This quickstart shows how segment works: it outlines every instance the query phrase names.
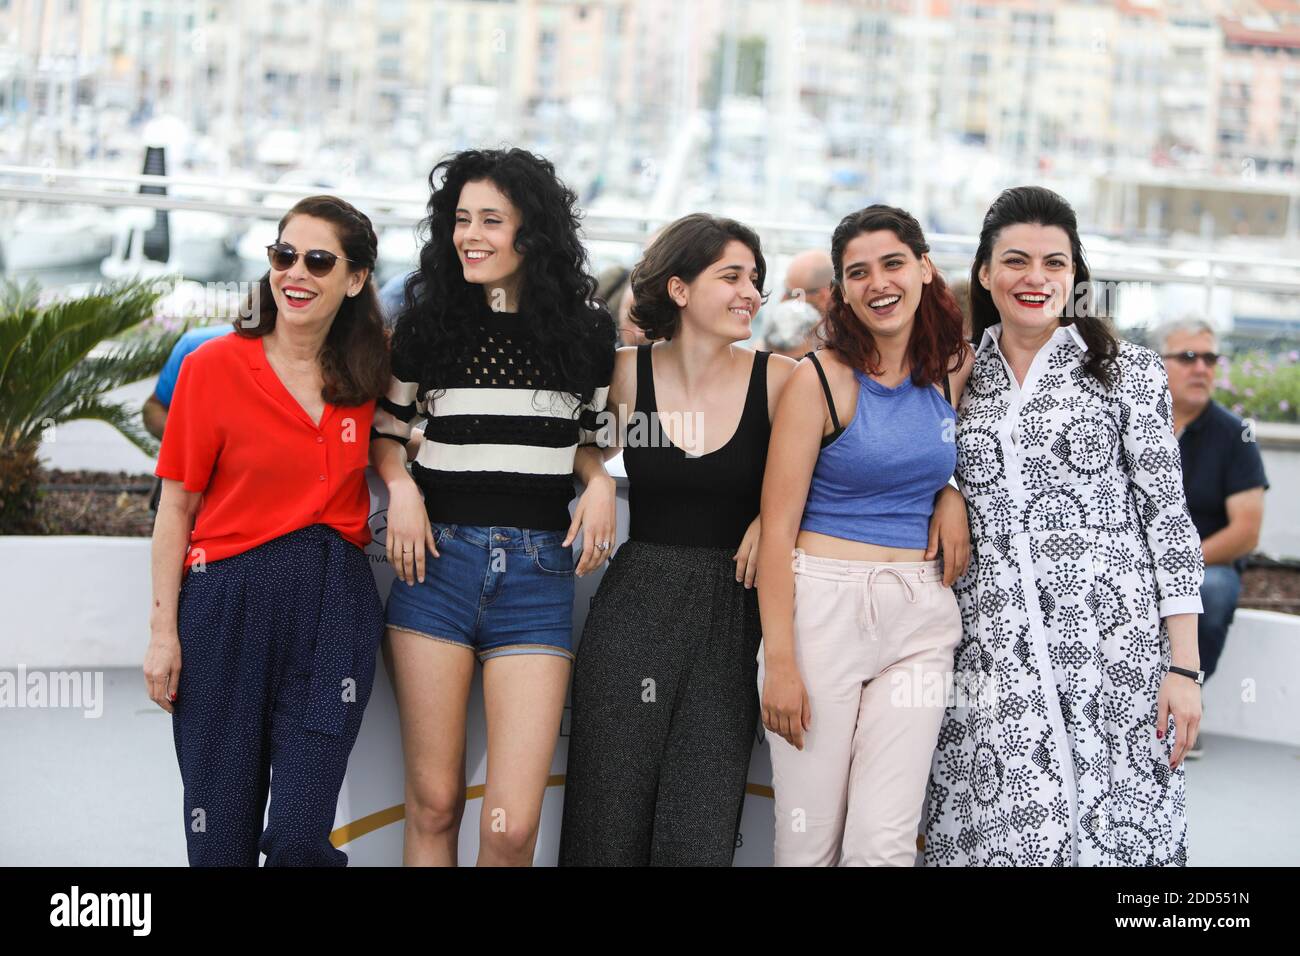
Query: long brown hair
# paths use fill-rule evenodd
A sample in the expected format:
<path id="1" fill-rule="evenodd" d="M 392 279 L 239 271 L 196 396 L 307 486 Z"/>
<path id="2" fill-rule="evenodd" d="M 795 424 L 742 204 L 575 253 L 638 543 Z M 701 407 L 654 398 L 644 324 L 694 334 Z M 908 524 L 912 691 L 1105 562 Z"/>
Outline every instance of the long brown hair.
<path id="1" fill-rule="evenodd" d="M 333 227 L 351 271 L 369 269 L 365 284 L 356 295 L 344 298 L 335 316 L 319 356 L 323 382 L 322 397 L 331 404 L 347 406 L 361 405 L 385 393 L 389 384 L 390 369 L 388 344 L 373 278 L 377 254 L 377 238 L 369 218 L 346 201 L 330 195 L 318 195 L 302 199 L 291 208 L 278 223 L 277 240 L 294 215 L 308 215 L 329 222 Z M 265 336 L 275 328 L 277 313 L 268 271 L 261 279 L 243 314 L 252 314 L 252 302 L 257 305 L 256 324 L 248 325 L 241 321 L 235 323 L 235 333 L 252 338 Z"/>
<path id="2" fill-rule="evenodd" d="M 843 259 L 848 243 L 861 234 L 876 231 L 890 231 L 919 259 L 930 250 L 917 219 L 902 209 L 875 204 L 844 217 L 833 234 L 831 251 L 834 270 L 830 307 L 821 325 L 823 336 L 829 347 L 839 352 L 850 366 L 876 374 L 881 372 L 879 351 L 872 335 L 843 298 Z M 941 384 L 948 374 L 960 367 L 963 352 L 962 317 L 959 305 L 936 267 L 930 283 L 923 285 L 907 348 L 912 377 L 918 385 Z"/>

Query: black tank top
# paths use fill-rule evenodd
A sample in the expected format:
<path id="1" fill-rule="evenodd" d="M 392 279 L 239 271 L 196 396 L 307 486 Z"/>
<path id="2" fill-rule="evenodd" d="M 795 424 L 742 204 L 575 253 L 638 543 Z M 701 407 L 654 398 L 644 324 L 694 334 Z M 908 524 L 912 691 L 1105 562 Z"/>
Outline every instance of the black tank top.
<path id="1" fill-rule="evenodd" d="M 629 426 L 624 461 L 629 483 L 630 539 L 643 542 L 704 547 L 738 548 L 748 526 L 758 514 L 770 429 L 767 405 L 767 352 L 756 351 L 741 418 L 731 439 L 718 450 L 701 456 L 690 456 L 670 442 L 667 431 L 660 426 L 652 371 L 651 345 L 638 346 L 636 416 Z"/>

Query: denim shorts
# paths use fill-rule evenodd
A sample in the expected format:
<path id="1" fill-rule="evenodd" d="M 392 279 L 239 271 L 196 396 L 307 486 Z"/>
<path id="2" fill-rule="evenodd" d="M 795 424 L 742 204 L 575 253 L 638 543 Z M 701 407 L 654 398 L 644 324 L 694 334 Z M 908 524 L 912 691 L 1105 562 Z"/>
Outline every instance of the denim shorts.
<path id="1" fill-rule="evenodd" d="M 400 579 L 394 580 L 386 608 L 386 623 L 390 627 L 473 649 L 481 662 L 502 655 L 549 654 L 572 659 L 572 621 L 575 587 L 573 550 L 562 545 L 565 532 L 433 523 L 432 528 L 440 558 L 427 553 L 425 580 L 409 586 Z"/>

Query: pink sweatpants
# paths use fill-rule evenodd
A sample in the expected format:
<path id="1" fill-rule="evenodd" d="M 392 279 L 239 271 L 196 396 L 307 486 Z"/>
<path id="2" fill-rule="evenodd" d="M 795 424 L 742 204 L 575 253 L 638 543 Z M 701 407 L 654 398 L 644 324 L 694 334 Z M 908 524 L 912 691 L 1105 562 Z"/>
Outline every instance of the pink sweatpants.
<path id="1" fill-rule="evenodd" d="M 913 866 L 916 854 L 916 838 L 930 766 L 953 677 L 953 655 L 961 635 L 960 615 L 953 591 L 943 585 L 939 562 L 884 563 L 819 558 L 795 549 L 794 655 L 809 698 L 811 721 L 802 752 L 769 730 L 775 799 L 775 863 L 779 866 Z M 760 647 L 758 683 L 761 696 L 764 678 L 764 650 Z"/>

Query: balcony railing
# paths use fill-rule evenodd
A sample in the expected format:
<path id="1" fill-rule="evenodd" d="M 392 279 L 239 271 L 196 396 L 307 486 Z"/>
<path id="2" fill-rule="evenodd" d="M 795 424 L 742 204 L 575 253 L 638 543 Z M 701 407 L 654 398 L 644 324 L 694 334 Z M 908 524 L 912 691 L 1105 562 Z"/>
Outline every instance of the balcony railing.
<path id="1" fill-rule="evenodd" d="M 116 208 L 131 207 L 216 213 L 243 220 L 273 220 L 314 187 L 301 184 L 280 184 L 186 176 L 158 176 L 0 164 L 0 202 L 71 204 Z M 1093 237 L 1085 242 L 1095 282 L 1190 286 L 1201 289 L 1205 313 L 1209 316 L 1217 289 L 1230 289 L 1282 297 L 1300 296 L 1300 259 L 1151 246 Z M 624 244 L 628 265 L 666 218 L 653 216 L 588 214 L 583 221 L 583 233 L 589 242 Z M 826 246 L 835 222 L 749 221 L 760 235 L 770 259 L 791 255 L 804 249 Z M 339 189 L 338 194 L 366 210 L 376 228 L 413 227 L 423 215 L 424 196 Z M 978 243 L 975 235 L 929 233 L 932 257 L 941 269 L 953 276 L 965 274 Z M 167 186 L 167 195 L 139 193 L 139 186 Z M 1299 310 L 1289 323 L 1300 329 Z"/>

